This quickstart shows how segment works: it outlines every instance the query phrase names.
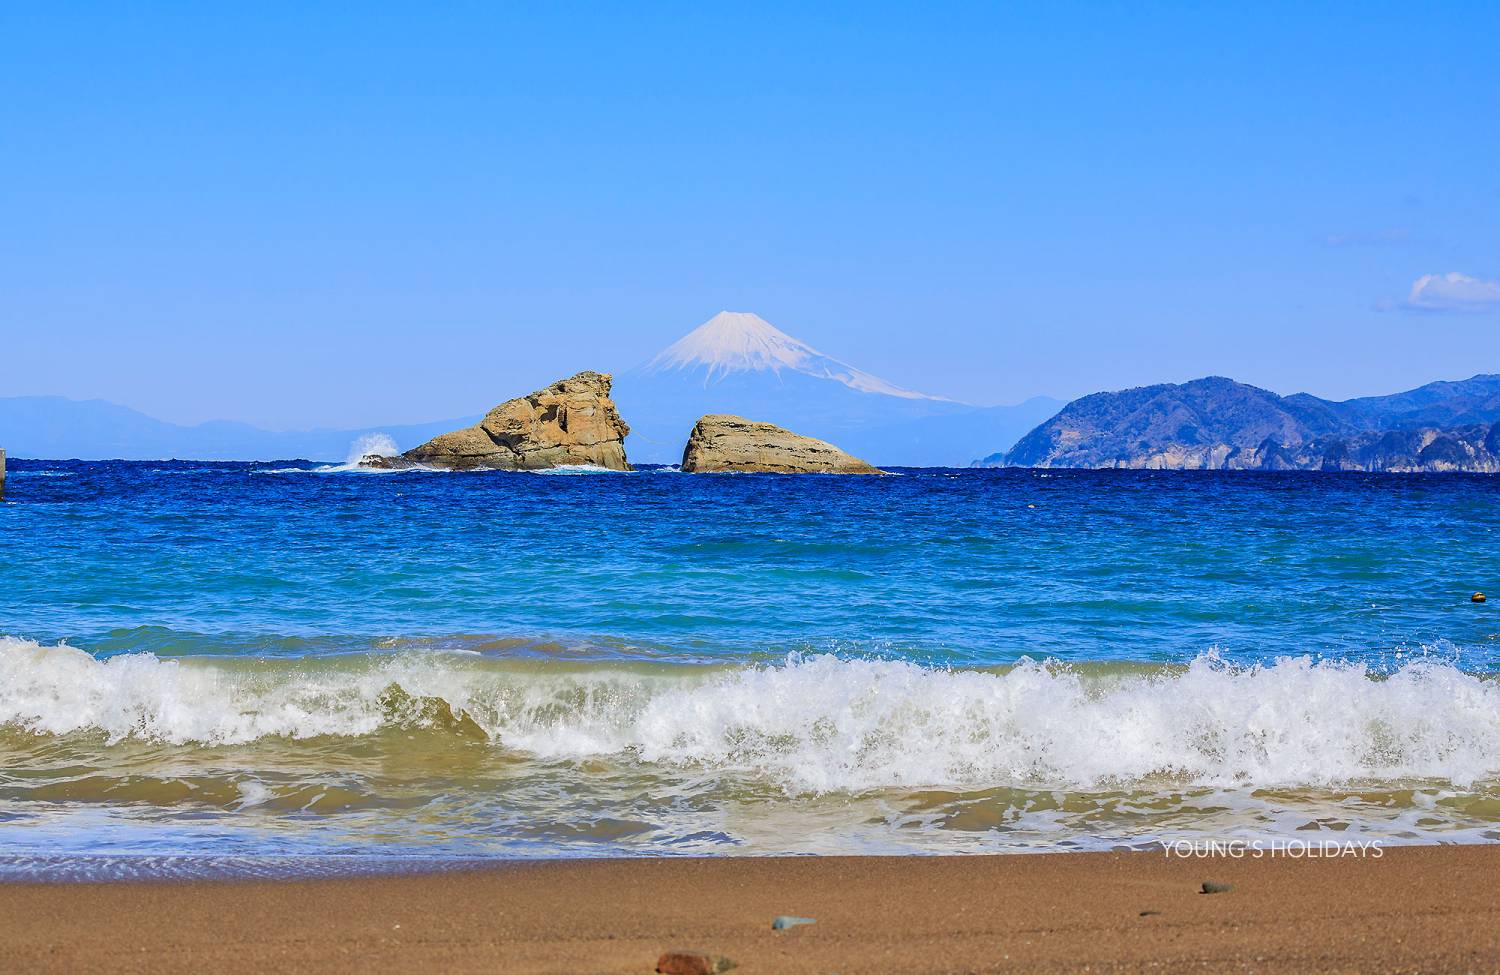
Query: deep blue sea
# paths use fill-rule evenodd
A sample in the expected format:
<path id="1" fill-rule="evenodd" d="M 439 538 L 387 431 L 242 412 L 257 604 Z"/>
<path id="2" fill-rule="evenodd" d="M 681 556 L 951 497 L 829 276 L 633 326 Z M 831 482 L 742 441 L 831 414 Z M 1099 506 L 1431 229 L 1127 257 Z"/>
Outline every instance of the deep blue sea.
<path id="1" fill-rule="evenodd" d="M 0 873 L 66 869 L 72 858 L 315 864 L 394 858 L 796 853 L 923 853 L 1140 847 L 1185 836 L 1331 835 L 1417 842 L 1500 839 L 1500 603 L 1471 603 L 1474 591 L 1500 588 L 1500 478 L 1459 475 L 906 470 L 892 477 L 607 473 L 371 473 L 313 464 L 11 462 L 0 524 Z"/>

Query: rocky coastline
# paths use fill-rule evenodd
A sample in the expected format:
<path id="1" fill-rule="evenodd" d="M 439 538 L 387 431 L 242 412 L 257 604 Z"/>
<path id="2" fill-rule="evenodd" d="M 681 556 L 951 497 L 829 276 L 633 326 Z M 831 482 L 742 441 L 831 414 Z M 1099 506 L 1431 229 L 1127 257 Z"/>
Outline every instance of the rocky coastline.
<path id="1" fill-rule="evenodd" d="M 1500 473 L 1500 376 L 1482 375 L 1460 382 L 1435 383 L 1404 393 L 1337 402 L 1302 394 L 1286 396 L 1220 377 L 1094 394 L 1075 400 L 1023 438 L 1008 452 L 989 456 L 974 465 L 1055 468 L 1189 470 L 1292 470 L 1412 473 Z"/>

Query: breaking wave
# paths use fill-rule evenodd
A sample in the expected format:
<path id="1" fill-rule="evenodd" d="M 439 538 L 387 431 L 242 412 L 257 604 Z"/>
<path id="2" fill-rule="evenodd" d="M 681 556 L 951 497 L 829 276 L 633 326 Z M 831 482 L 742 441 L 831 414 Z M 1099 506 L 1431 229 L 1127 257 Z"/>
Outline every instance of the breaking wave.
<path id="1" fill-rule="evenodd" d="M 1500 684 L 1442 662 L 1419 659 L 1385 675 L 1359 665 L 1285 657 L 1270 665 L 1238 667 L 1206 654 L 1184 667 L 1088 667 L 1030 661 L 995 671 L 935 669 L 899 661 L 792 656 L 777 664 L 728 667 L 636 664 L 540 664 L 431 651 L 292 660 L 163 659 L 143 652 L 99 659 L 80 649 L 0 637 L 0 734 L 100 737 L 109 745 L 134 740 L 185 746 L 245 745 L 259 740 L 370 736 L 394 729 L 424 728 L 474 737 L 497 749 L 551 761 L 602 759 L 750 775 L 794 795 L 893 788 L 1095 788 L 1148 783 L 1224 787 L 1328 786 L 1413 780 L 1446 781 L 1462 788 L 1500 774 Z"/>
<path id="2" fill-rule="evenodd" d="M 356 466 L 365 456 L 374 455 L 388 457 L 395 457 L 401 452 L 393 438 L 384 433 L 373 433 L 360 436 L 351 445 L 345 461 L 346 466 Z"/>

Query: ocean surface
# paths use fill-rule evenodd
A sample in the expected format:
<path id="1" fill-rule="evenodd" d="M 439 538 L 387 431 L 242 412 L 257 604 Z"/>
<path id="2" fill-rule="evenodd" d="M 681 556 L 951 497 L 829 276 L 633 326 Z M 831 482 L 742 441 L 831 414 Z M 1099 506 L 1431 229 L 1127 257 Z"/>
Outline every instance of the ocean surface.
<path id="1" fill-rule="evenodd" d="M 1195 838 L 1325 837 L 1415 843 L 1500 839 L 1500 603 L 1472 604 L 1473 591 L 1500 588 L 1500 479 L 1486 476 L 910 470 L 893 477 L 683 475 L 669 468 L 631 473 L 371 473 L 313 464 L 11 462 L 0 528 L 0 877 L 341 871 L 500 857 L 818 853 L 914 854 L 1129 848 Z"/>

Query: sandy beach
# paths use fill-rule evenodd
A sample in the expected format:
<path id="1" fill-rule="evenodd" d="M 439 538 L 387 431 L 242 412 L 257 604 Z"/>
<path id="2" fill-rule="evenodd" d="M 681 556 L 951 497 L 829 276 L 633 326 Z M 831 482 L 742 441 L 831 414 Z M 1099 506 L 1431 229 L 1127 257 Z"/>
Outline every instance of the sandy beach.
<path id="1" fill-rule="evenodd" d="M 1500 846 L 1386 848 L 1379 859 L 1176 859 L 1155 852 L 916 858 L 670 859 L 515 863 L 482 870 L 379 878 L 296 881 L 4 885 L 0 896 L 0 972 L 120 972 L 413 971 L 646 974 L 668 949 L 693 949 L 729 957 L 744 972 L 1152 972 L 1192 970 L 1264 972 L 1482 972 L 1500 969 Z M 773 932 L 772 919 L 787 914 L 817 918 L 813 925 Z M 1234 886 L 1226 893 L 1202 894 L 1204 880 Z"/>

